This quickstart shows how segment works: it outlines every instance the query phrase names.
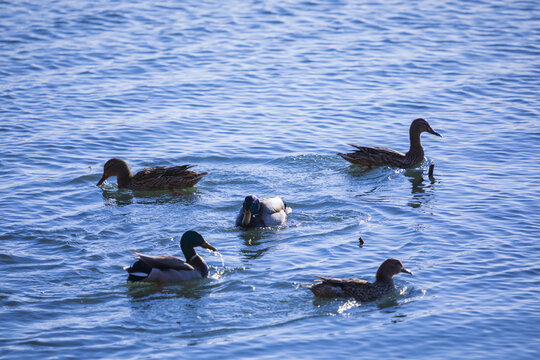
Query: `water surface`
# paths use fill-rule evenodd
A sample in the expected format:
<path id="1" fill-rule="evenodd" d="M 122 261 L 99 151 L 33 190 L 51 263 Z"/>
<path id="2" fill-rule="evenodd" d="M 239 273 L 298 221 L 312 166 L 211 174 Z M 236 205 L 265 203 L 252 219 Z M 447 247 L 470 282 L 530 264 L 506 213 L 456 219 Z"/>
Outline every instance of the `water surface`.
<path id="1" fill-rule="evenodd" d="M 0 356 L 7 359 L 44 358 L 216 358 L 382 358 L 447 359 L 537 358 L 540 350 L 539 287 L 540 190 L 539 7 L 536 1 L 445 2 L 261 1 L 197 2 L 58 1 L 46 2 L 0 2 L 0 271 Z M 132 250 L 153 254 L 179 254 L 178 241 L 187 229 L 197 229 L 224 257 L 199 250 L 211 267 L 209 279 L 170 286 L 126 286 L 123 268 L 133 260 Z M 113 178 L 101 189 L 96 187 L 105 161 L 113 156 L 125 159 L 135 171 L 147 166 L 191 163 L 210 173 L 197 187 L 179 193 L 118 190 Z M 319 275 L 373 278 L 378 265 L 388 257 L 398 258 L 416 274 L 396 276 L 396 294 L 364 305 L 348 299 L 319 300 L 303 287 Z M 427 158 L 419 168 L 406 171 L 384 167 L 365 171 L 346 162 L 335 153 L 348 150 L 348 143 L 408 150 L 408 124 L 422 116 L 444 137 L 422 136 Z M 281 195 L 294 210 L 286 227 L 239 232 L 233 222 L 244 196 L 251 193 L 261 197 Z M 434 180 L 427 177 L 429 163 L 436 163 Z"/>

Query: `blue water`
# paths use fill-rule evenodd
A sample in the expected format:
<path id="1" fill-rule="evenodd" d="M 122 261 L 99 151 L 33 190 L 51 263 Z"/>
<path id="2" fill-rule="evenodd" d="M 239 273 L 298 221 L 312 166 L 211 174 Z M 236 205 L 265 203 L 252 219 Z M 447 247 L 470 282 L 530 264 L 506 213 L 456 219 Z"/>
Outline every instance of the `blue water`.
<path id="1" fill-rule="evenodd" d="M 540 162 L 540 4 L 536 1 L 246 1 L 0 1 L 0 342 L 0 357 L 7 359 L 60 358 L 286 358 L 537 359 L 540 352 Z M 126 285 L 123 267 L 134 261 L 130 249 L 152 254 L 181 254 L 177 244 L 183 231 L 197 229 L 224 257 L 199 249 L 211 268 L 209 279 L 164 287 Z M 106 159 L 123 157 L 135 171 L 147 166 L 193 163 L 210 174 L 195 187 L 178 193 L 119 191 L 112 177 L 102 189 L 95 186 Z M 389 256 L 400 259 L 415 274 L 396 276 L 396 293 L 370 304 L 346 299 L 319 300 L 303 287 L 319 275 L 373 279 L 378 265 Z M 423 134 L 427 160 L 418 168 L 406 171 L 384 167 L 367 171 L 349 164 L 335 154 L 349 150 L 348 143 L 408 150 L 408 124 L 423 116 L 443 138 Z M 241 232 L 233 224 L 244 195 L 252 193 L 262 197 L 281 195 L 294 210 L 286 227 Z M 428 164 L 435 163 L 434 180 L 427 178 Z"/>

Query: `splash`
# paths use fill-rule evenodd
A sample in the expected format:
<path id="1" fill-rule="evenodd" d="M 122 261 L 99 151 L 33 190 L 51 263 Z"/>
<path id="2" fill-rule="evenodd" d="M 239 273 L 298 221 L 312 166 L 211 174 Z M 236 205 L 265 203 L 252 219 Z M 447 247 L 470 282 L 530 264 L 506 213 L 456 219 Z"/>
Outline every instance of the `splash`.
<path id="1" fill-rule="evenodd" d="M 399 292 L 400 295 L 405 295 L 407 291 L 407 286 L 404 286 Z"/>
<path id="2" fill-rule="evenodd" d="M 222 265 L 222 268 L 225 269 L 224 259 L 222 255 L 219 251 L 216 251 L 214 255 L 218 255 L 220 257 Z"/>
<path id="3" fill-rule="evenodd" d="M 214 256 L 219 256 L 221 260 L 222 265 L 221 269 L 220 269 L 216 267 L 215 271 L 210 277 L 214 279 L 220 279 L 223 275 L 225 272 L 225 266 L 224 259 L 222 255 L 219 251 L 212 251 L 208 250 L 213 253 Z"/>
<path id="4" fill-rule="evenodd" d="M 215 256 L 219 256 L 222 264 L 222 268 L 224 271 L 225 267 L 224 259 L 222 255 L 219 251 L 217 251 L 207 250 L 210 252 Z"/>
<path id="5" fill-rule="evenodd" d="M 356 307 L 360 306 L 356 301 L 350 300 L 343 304 L 337 309 L 337 313 L 340 314 L 341 314 L 350 309 L 354 307 Z"/>

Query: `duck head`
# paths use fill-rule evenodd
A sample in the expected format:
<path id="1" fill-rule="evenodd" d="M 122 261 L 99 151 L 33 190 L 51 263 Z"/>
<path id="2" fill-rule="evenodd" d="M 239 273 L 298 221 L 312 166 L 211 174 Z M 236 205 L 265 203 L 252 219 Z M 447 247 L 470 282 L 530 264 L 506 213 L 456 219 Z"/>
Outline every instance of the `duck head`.
<path id="1" fill-rule="evenodd" d="M 427 132 L 437 136 L 442 137 L 440 134 L 434 131 L 426 120 L 422 118 L 418 118 L 412 122 L 410 128 L 410 132 L 411 134 L 415 133 L 419 134 L 423 132 Z"/>
<path id="2" fill-rule="evenodd" d="M 376 277 L 376 281 L 382 281 L 390 279 L 395 275 L 402 273 L 406 273 L 412 275 L 412 272 L 404 267 L 400 260 L 393 259 L 388 259 L 383 262 L 380 266 L 377 272 Z"/>
<path id="3" fill-rule="evenodd" d="M 251 215 L 253 214 L 255 215 L 259 213 L 260 209 L 260 204 L 259 200 L 256 196 L 252 195 L 248 195 L 244 200 L 242 210 L 243 208 L 244 216 L 242 222 L 243 227 L 244 226 L 249 226 L 251 219 Z"/>
<path id="4" fill-rule="evenodd" d="M 106 162 L 104 166 L 103 175 L 96 185 L 99 186 L 108 178 L 112 176 L 116 176 L 120 187 L 124 181 L 129 181 L 129 178 L 133 176 L 129 168 L 128 164 L 124 161 L 120 159 L 116 158 L 112 158 Z"/>
<path id="5" fill-rule="evenodd" d="M 182 237 L 180 241 L 180 245 L 181 249 L 187 260 L 191 259 L 196 253 L 193 247 L 199 246 L 208 249 L 212 251 L 217 251 L 217 249 L 205 241 L 203 237 L 196 231 L 191 230 L 185 232 Z"/>

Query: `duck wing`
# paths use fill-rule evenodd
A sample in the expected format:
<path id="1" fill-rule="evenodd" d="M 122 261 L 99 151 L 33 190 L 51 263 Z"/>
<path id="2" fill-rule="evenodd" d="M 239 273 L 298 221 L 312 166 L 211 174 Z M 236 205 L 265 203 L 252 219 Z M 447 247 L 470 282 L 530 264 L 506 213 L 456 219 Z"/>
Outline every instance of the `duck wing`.
<path id="1" fill-rule="evenodd" d="M 358 279 L 354 279 L 332 278 L 330 277 L 316 276 L 321 280 L 316 283 L 308 287 L 316 296 L 329 298 L 334 297 L 357 297 L 349 290 L 356 288 L 360 288 L 369 287 L 370 283 L 364 280 Z"/>
<path id="2" fill-rule="evenodd" d="M 168 166 L 166 167 L 161 175 L 164 176 L 170 176 L 174 177 L 179 176 L 185 176 L 186 172 L 191 168 L 196 166 L 197 165 L 192 165 L 186 164 L 188 165 L 174 166 Z M 193 171 L 189 171 L 189 172 L 194 173 Z"/>
<path id="3" fill-rule="evenodd" d="M 319 284 L 330 286 L 341 289 L 343 294 L 346 296 L 354 297 L 355 299 L 363 302 L 368 301 L 372 301 L 392 291 L 393 287 L 393 283 L 372 283 L 362 279 L 347 279 L 323 277 L 318 277 L 323 281 Z"/>
<path id="4" fill-rule="evenodd" d="M 145 168 L 135 174 L 131 182 L 132 184 L 131 188 L 140 189 L 156 188 L 165 189 L 185 188 L 194 186 L 199 181 L 208 173 L 200 173 L 188 170 L 196 165 L 182 165 L 180 166 L 161 166 Z"/>
<path id="5" fill-rule="evenodd" d="M 321 285 L 329 287 L 330 286 L 341 289 L 342 296 L 353 297 L 360 301 L 370 301 L 375 299 L 380 295 L 373 283 L 367 281 L 362 279 L 345 279 L 339 278 L 319 277 L 322 281 Z"/>
<path id="6" fill-rule="evenodd" d="M 316 276 L 317 278 L 321 279 L 323 283 L 326 283 L 331 285 L 338 286 L 343 288 L 346 286 L 362 286 L 370 284 L 368 281 L 362 279 L 346 278 L 334 278 L 330 277 Z"/>
<path id="7" fill-rule="evenodd" d="M 187 263 L 181 259 L 173 256 L 155 256 L 138 253 L 139 252 L 130 251 L 130 252 L 137 255 L 138 259 L 142 261 L 148 265 L 153 268 L 165 269 L 184 270 L 194 270 L 194 267 Z"/>
<path id="8" fill-rule="evenodd" d="M 261 199 L 261 210 L 259 216 L 264 224 L 262 226 L 272 226 L 283 225 L 286 221 L 287 216 L 292 210 L 288 207 L 286 205 L 280 197 Z"/>
<path id="9" fill-rule="evenodd" d="M 262 213 L 271 214 L 279 212 L 285 210 L 286 206 L 281 197 L 277 197 L 261 199 L 260 201 L 261 209 Z"/>
<path id="10" fill-rule="evenodd" d="M 391 149 L 376 147 L 370 147 L 360 146 L 353 144 L 348 144 L 356 149 L 355 151 L 347 154 L 337 153 L 344 159 L 352 163 L 368 166 L 388 165 L 395 166 L 401 166 L 401 162 L 405 159 L 405 154 Z"/>
<path id="11" fill-rule="evenodd" d="M 405 154 L 401 152 L 394 150 L 386 148 L 378 147 L 371 147 L 359 146 L 354 144 L 350 144 L 348 145 L 352 146 L 358 150 L 355 151 L 365 154 L 378 154 L 382 153 L 387 155 L 392 156 L 398 155 L 405 156 Z"/>

